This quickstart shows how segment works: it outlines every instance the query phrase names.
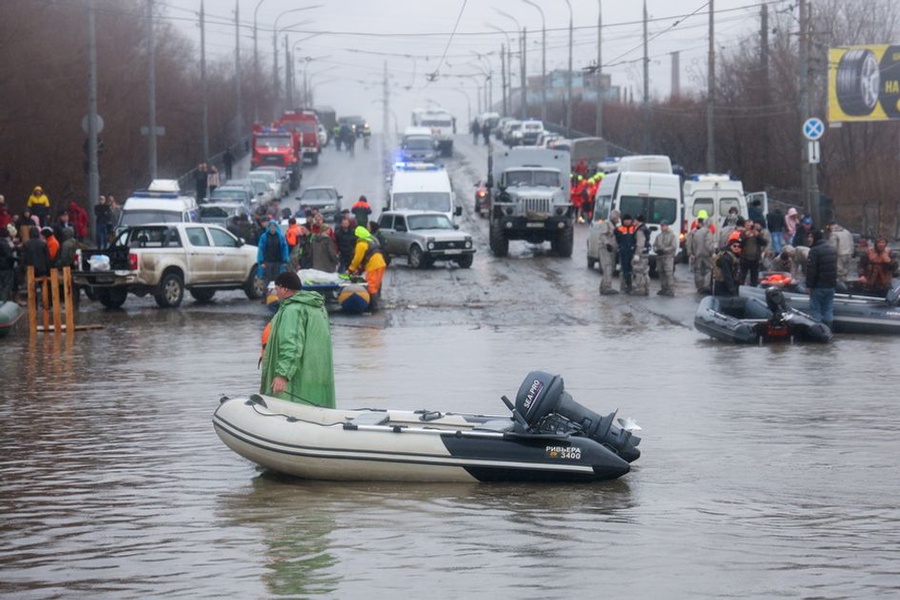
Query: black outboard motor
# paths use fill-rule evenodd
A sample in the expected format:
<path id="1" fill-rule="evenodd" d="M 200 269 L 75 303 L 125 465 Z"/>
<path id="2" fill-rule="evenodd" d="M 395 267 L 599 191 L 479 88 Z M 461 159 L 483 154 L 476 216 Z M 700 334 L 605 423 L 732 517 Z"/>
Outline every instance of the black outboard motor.
<path id="1" fill-rule="evenodd" d="M 569 393 L 564 391 L 564 383 L 561 376 L 539 371 L 533 371 L 528 374 L 519 389 L 516 398 L 515 408 L 532 430 L 544 433 L 580 433 L 611 449 L 628 462 L 636 460 L 641 454 L 637 448 L 641 438 L 614 424 L 616 412 L 603 417 L 575 402 Z"/>
<path id="2" fill-rule="evenodd" d="M 781 322 L 784 320 L 784 316 L 788 311 L 786 300 L 781 289 L 777 287 L 768 287 L 765 292 L 765 298 L 768 309 L 772 312 L 774 320 L 777 322 Z"/>

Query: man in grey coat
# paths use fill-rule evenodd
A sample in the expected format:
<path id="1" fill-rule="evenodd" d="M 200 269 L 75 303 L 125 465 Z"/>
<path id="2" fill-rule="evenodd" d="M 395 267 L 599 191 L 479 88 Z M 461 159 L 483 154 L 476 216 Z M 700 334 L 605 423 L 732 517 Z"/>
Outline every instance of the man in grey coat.
<path id="1" fill-rule="evenodd" d="M 668 221 L 662 220 L 660 223 L 660 231 L 653 243 L 653 249 L 657 257 L 656 259 L 657 269 L 661 285 L 658 295 L 668 296 L 670 297 L 674 296 L 674 278 L 675 258 L 678 248 L 678 239 L 675 234 L 670 228 Z"/>
<path id="2" fill-rule="evenodd" d="M 615 235 L 615 231 L 620 221 L 620 215 L 618 210 L 611 211 L 607 220 L 601 221 L 598 226 L 599 234 L 599 247 L 598 252 L 602 277 L 599 289 L 600 295 L 613 295 L 619 292 L 612 287 L 613 278 L 616 265 L 616 257 L 618 246 Z"/>
<path id="3" fill-rule="evenodd" d="M 687 247 L 694 275 L 695 286 L 698 293 L 709 293 L 711 288 L 712 256 L 715 245 L 715 236 L 710 230 L 709 221 L 698 218 L 698 227 L 690 232 L 687 241 Z"/>

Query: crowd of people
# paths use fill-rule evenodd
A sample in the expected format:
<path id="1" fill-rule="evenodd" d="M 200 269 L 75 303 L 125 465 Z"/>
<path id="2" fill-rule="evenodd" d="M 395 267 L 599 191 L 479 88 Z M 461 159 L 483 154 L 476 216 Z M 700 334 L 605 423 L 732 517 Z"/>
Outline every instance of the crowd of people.
<path id="1" fill-rule="evenodd" d="M 871 247 L 859 247 L 850 232 L 833 220 L 820 230 L 814 230 L 812 219 L 790 207 L 785 215 L 777 207 L 764 216 L 758 203 L 754 202 L 748 207 L 749 217 L 740 216 L 736 207 L 718 224 L 702 209 L 695 220 L 690 224 L 684 246 L 698 293 L 737 297 L 740 285 L 757 286 L 764 282 L 761 274 L 777 279 L 779 284 L 797 282 L 810 289 L 825 287 L 840 288 L 867 295 L 883 296 L 890 290 L 893 277 L 898 275 L 898 263 L 883 237 L 877 238 Z M 599 290 L 601 295 L 624 293 L 643 296 L 649 295 L 649 261 L 652 249 L 655 258 L 660 285 L 657 295 L 674 296 L 674 264 L 679 251 L 679 238 L 669 222 L 661 221 L 660 231 L 652 243 L 642 215 L 621 214 L 614 209 L 607 219 L 598 223 L 599 260 L 602 277 Z M 621 275 L 619 290 L 614 289 L 611 275 L 618 268 Z M 834 283 L 830 274 L 831 253 L 834 253 Z M 829 246 L 815 251 L 817 245 Z"/>
<path id="2" fill-rule="evenodd" d="M 11 213 L 4 197 L 0 194 L 0 301 L 17 300 L 19 291 L 24 289 L 25 275 L 28 266 L 34 267 L 36 277 L 46 276 L 50 269 L 67 266 L 74 267 L 77 249 L 95 245 L 104 249 L 108 243 L 112 225 L 118 217 L 119 205 L 113 196 L 100 196 L 98 204 L 94 206 L 95 238 L 91 240 L 89 212 L 74 199 L 57 207 L 53 205 L 46 191 L 40 186 L 36 185 L 20 213 Z"/>
<path id="3" fill-rule="evenodd" d="M 335 227 L 331 226 L 320 212 L 314 209 L 306 211 L 304 215 L 288 216 L 286 228 L 278 227 L 281 214 L 280 204 L 275 201 L 262 208 L 258 217 L 259 227 L 262 232 L 257 241 L 258 261 L 267 284 L 275 279 L 280 272 L 287 270 L 295 272 L 302 269 L 312 269 L 328 273 L 343 273 L 365 277 L 370 300 L 369 309 L 374 312 L 378 310 L 384 269 L 390 261 L 383 251 L 384 240 L 376 222 L 369 219 L 372 210 L 364 195 L 349 209 L 345 209 L 340 213 Z"/>

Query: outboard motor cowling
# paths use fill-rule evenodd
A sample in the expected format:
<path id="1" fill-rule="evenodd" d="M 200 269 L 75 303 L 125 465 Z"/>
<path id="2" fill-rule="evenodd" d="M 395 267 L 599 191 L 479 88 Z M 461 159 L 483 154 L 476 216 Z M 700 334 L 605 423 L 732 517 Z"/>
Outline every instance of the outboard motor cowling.
<path id="1" fill-rule="evenodd" d="M 533 370 L 525 379 L 518 390 L 515 408 L 533 431 L 558 433 L 561 429 L 558 417 L 564 418 L 569 427 L 603 445 L 607 446 L 629 462 L 636 460 L 641 454 L 636 446 L 640 443 L 640 438 L 614 424 L 616 412 L 603 417 L 579 404 L 564 389 L 564 383 L 561 376 Z"/>

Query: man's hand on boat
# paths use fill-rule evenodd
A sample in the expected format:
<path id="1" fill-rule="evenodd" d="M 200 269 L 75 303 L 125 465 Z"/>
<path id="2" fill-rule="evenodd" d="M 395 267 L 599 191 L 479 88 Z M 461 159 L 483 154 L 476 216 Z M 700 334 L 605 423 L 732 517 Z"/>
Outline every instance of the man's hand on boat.
<path id="1" fill-rule="evenodd" d="M 272 390 L 273 394 L 277 394 L 281 393 L 285 391 L 287 386 L 287 381 L 284 377 L 280 376 L 276 376 L 272 382 Z"/>

